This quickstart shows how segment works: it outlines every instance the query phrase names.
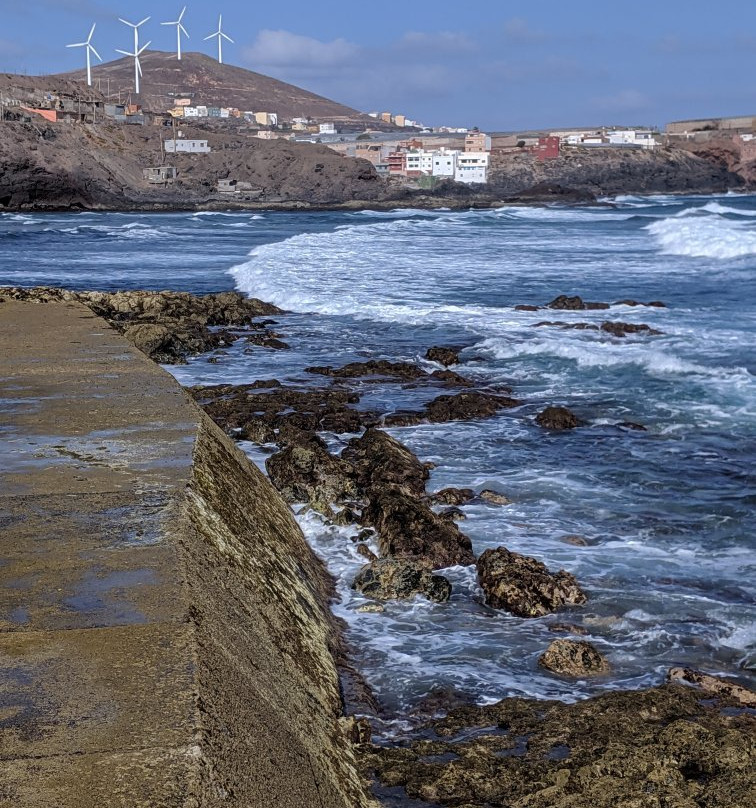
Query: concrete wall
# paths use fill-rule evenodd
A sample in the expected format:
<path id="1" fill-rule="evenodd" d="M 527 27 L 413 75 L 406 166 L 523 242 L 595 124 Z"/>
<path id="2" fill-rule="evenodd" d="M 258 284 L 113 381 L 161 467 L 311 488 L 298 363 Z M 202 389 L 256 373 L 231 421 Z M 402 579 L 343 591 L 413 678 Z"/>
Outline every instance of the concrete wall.
<path id="1" fill-rule="evenodd" d="M 5 415 L 0 457 L 0 783 L 0 805 L 16 808 L 231 808 L 358 808 L 369 805 L 342 728 L 339 682 L 332 652 L 339 642 L 327 604 L 331 583 L 278 494 L 235 446 L 196 407 L 175 381 L 80 304 L 0 302 L 0 350 L 5 360 L 0 392 Z"/>

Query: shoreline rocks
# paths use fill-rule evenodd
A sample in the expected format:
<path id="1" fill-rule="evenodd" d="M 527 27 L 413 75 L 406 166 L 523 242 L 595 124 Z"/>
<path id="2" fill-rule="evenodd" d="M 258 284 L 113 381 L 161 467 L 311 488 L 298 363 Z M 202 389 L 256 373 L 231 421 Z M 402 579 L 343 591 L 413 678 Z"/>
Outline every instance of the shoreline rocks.
<path id="1" fill-rule="evenodd" d="M 572 411 L 565 407 L 559 406 L 549 406 L 538 414 L 535 419 L 536 424 L 548 430 L 556 431 L 571 430 L 584 424 Z"/>
<path id="2" fill-rule="evenodd" d="M 587 597 L 572 574 L 562 570 L 552 574 L 543 563 L 533 558 L 511 552 L 505 547 L 485 550 L 477 560 L 478 581 L 484 592 L 486 605 L 496 609 L 503 609 L 519 617 L 530 618 L 540 617 L 554 612 L 566 606 L 581 605 L 587 602 Z"/>
<path id="3" fill-rule="evenodd" d="M 447 578 L 432 573 L 422 565 L 395 558 L 384 558 L 375 560 L 361 568 L 355 576 L 352 587 L 366 596 L 380 601 L 405 600 L 420 595 L 433 602 L 440 603 L 448 601 L 453 588 Z"/>
<path id="4" fill-rule="evenodd" d="M 577 678 L 588 676 L 596 676 L 608 673 L 610 669 L 609 663 L 590 642 L 565 639 L 557 639 L 551 643 L 544 653 L 540 656 L 538 662 L 539 666 L 561 676 Z"/>

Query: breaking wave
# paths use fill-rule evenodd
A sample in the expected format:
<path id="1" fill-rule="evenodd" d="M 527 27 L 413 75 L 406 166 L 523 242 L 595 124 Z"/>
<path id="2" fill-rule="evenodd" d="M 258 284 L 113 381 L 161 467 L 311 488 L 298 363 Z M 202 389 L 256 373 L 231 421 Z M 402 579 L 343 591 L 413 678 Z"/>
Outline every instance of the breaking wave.
<path id="1" fill-rule="evenodd" d="M 756 255 L 756 230 L 751 223 L 735 221 L 724 217 L 719 210 L 713 212 L 710 207 L 706 215 L 700 215 L 704 208 L 698 208 L 699 215 L 690 215 L 689 211 L 683 216 L 676 216 L 653 222 L 646 226 L 646 230 L 653 236 L 663 254 L 670 255 L 726 260 Z M 727 213 L 735 212 L 739 215 L 755 215 L 752 213 L 727 209 Z M 719 203 L 708 203 L 713 206 Z"/>

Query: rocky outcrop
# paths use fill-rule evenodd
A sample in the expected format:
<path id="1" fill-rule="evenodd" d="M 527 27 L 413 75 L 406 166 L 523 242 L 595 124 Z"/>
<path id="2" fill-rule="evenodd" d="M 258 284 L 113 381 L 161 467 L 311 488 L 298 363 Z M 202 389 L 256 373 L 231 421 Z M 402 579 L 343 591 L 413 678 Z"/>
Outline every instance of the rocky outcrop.
<path id="1" fill-rule="evenodd" d="M 546 429 L 557 431 L 574 429 L 582 425 L 583 422 L 571 411 L 568 408 L 560 406 L 549 406 L 542 411 L 536 416 L 535 421 L 538 425 Z"/>
<path id="2" fill-rule="evenodd" d="M 538 664 L 545 669 L 562 676 L 575 678 L 600 675 L 609 672 L 610 668 L 609 664 L 593 645 L 585 641 L 576 641 L 564 639 L 558 639 L 553 642 L 539 658 Z"/>
<path id="3" fill-rule="evenodd" d="M 447 367 L 459 363 L 459 356 L 461 349 L 459 348 L 440 346 L 436 346 L 428 349 L 425 355 L 426 359 L 443 365 Z"/>
<path id="4" fill-rule="evenodd" d="M 452 587 L 447 578 L 432 574 L 425 566 L 398 559 L 387 558 L 376 560 L 360 568 L 351 586 L 366 596 L 380 601 L 405 600 L 420 595 L 432 601 L 440 603 L 447 601 L 451 595 Z"/>
<path id="5" fill-rule="evenodd" d="M 486 550 L 477 560 L 478 580 L 484 592 L 486 604 L 494 608 L 504 609 L 520 617 L 534 618 L 552 613 L 566 606 L 583 604 L 588 600 L 573 575 L 563 570 L 553 573 L 542 563 L 532 558 L 511 552 L 503 547 Z"/>
<path id="6" fill-rule="evenodd" d="M 354 362 L 338 368 L 330 366 L 313 366 L 305 368 L 306 372 L 341 379 L 356 379 L 382 381 L 389 379 L 402 382 L 414 382 L 419 381 L 434 382 L 447 386 L 470 386 L 470 382 L 452 371 L 435 371 L 428 373 L 416 365 L 406 362 L 394 362 L 386 360 L 370 360 L 365 362 Z"/>
<path id="7" fill-rule="evenodd" d="M 430 401 L 422 412 L 406 411 L 399 411 L 385 417 L 384 421 L 387 426 L 405 426 L 424 422 L 435 423 L 445 423 L 460 420 L 472 420 L 491 417 L 502 410 L 517 407 L 521 402 L 509 396 L 479 391 L 471 391 L 448 395 L 441 395 Z"/>
<path id="8" fill-rule="evenodd" d="M 661 335 L 663 332 L 652 328 L 646 324 L 636 324 L 617 321 L 604 321 L 600 325 L 593 323 L 581 322 L 575 323 L 559 321 L 542 321 L 537 323 L 533 327 L 554 327 L 569 330 L 587 330 L 604 332 L 616 337 L 623 338 L 629 335 L 641 334 L 651 336 Z"/>
<path id="9" fill-rule="evenodd" d="M 57 301 L 82 303 L 120 332 L 134 345 L 155 361 L 168 364 L 183 363 L 187 356 L 229 345 L 239 336 L 227 330 L 211 330 L 218 326 L 232 326 L 265 329 L 254 324 L 254 319 L 264 315 L 280 313 L 280 309 L 263 301 L 248 298 L 236 292 L 196 295 L 181 292 L 125 291 L 112 293 L 88 291 L 80 292 L 47 287 L 17 288 L 0 288 L 0 295 L 15 300 L 43 303 Z"/>
<path id="10" fill-rule="evenodd" d="M 609 693 L 572 704 L 515 697 L 484 707 L 469 706 L 453 709 L 447 717 L 430 721 L 400 746 L 361 746 L 362 771 L 376 778 L 379 793 L 400 794 L 434 805 L 479 808 L 486 806 L 527 806 L 531 808 L 597 808 L 677 806 L 687 808 L 744 808 L 751 804 L 754 784 L 752 763 L 756 733 L 756 717 L 726 695 L 706 702 L 691 688 L 669 685 L 642 691 Z"/>
<path id="11" fill-rule="evenodd" d="M 750 708 L 756 708 L 756 692 L 745 687 L 735 682 L 688 668 L 674 667 L 668 671 L 667 681 L 676 684 L 687 684 L 697 687 L 710 694 L 717 696 L 723 696 Z"/>

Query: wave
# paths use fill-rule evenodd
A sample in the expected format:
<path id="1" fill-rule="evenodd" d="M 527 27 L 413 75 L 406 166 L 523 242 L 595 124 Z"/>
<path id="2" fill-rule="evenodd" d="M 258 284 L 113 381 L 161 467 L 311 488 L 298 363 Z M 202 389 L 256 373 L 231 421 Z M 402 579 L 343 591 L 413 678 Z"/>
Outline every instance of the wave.
<path id="1" fill-rule="evenodd" d="M 409 208 L 404 209 L 398 208 L 387 211 L 371 210 L 362 210 L 353 212 L 348 215 L 358 217 L 383 218 L 390 218 L 394 219 L 399 218 L 435 217 L 439 214 L 448 213 L 452 211 L 448 208 L 419 209 Z"/>
<path id="2" fill-rule="evenodd" d="M 756 231 L 750 223 L 733 221 L 718 214 L 712 215 L 710 210 L 707 215 L 688 215 L 671 217 L 656 221 L 646 226 L 646 230 L 653 236 L 663 254 L 670 255 L 726 260 L 756 255 Z"/>
<path id="3" fill-rule="evenodd" d="M 738 384 L 752 382 L 754 378 L 746 367 L 734 367 L 706 366 L 680 358 L 674 354 L 655 349 L 649 349 L 646 345 L 629 343 L 618 345 L 602 342 L 582 340 L 576 341 L 540 339 L 514 342 L 500 337 L 492 337 L 477 344 L 471 349 L 499 360 L 512 360 L 527 357 L 549 357 L 572 361 L 582 368 L 633 366 L 641 368 L 652 375 L 664 376 L 675 375 L 695 375 Z"/>
<path id="4" fill-rule="evenodd" d="M 497 208 L 493 211 L 498 217 L 542 221 L 577 222 L 588 222 L 594 220 L 606 220 L 623 221 L 631 218 L 633 214 L 627 213 L 620 213 L 605 208 L 589 207 L 576 208 L 555 206 L 551 207 L 509 206 L 507 207 Z"/>
<path id="5" fill-rule="evenodd" d="M 45 227 L 42 232 L 65 235 L 87 235 L 104 238 L 110 238 L 144 240 L 168 236 L 168 232 L 150 226 L 139 222 L 131 222 L 120 226 L 104 225 L 79 225 L 68 227 Z"/>

